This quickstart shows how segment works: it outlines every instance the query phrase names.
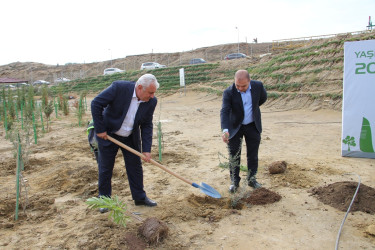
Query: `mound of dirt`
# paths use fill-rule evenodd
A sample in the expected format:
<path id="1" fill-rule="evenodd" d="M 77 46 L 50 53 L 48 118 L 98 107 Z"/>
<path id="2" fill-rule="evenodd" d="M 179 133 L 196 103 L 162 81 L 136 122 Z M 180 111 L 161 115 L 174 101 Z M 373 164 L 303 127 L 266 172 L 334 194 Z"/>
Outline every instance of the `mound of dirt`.
<path id="1" fill-rule="evenodd" d="M 331 184 L 327 186 L 314 188 L 310 191 L 318 200 L 339 210 L 346 212 L 352 200 L 358 185 L 358 182 L 352 182 L 346 181 L 344 182 L 338 182 Z M 360 184 L 359 190 L 355 198 L 352 206 L 350 211 L 360 211 L 371 214 L 375 214 L 375 189 L 370 187 L 363 184 Z"/>
<path id="2" fill-rule="evenodd" d="M 273 203 L 279 201 L 281 198 L 282 197 L 278 194 L 272 191 L 265 188 L 257 188 L 259 189 L 255 189 L 253 192 L 252 191 L 248 197 L 242 199 L 243 202 L 253 205 L 263 205 Z"/>
<path id="3" fill-rule="evenodd" d="M 268 167 L 269 173 L 271 174 L 275 174 L 284 173 L 287 167 L 287 163 L 284 161 L 278 161 L 271 163 Z"/>
<path id="4" fill-rule="evenodd" d="M 138 230 L 138 233 L 144 237 L 148 243 L 153 244 L 157 243 L 161 241 L 168 236 L 169 229 L 168 229 L 167 225 L 163 222 L 154 217 L 150 217 L 152 218 L 147 218 Z"/>

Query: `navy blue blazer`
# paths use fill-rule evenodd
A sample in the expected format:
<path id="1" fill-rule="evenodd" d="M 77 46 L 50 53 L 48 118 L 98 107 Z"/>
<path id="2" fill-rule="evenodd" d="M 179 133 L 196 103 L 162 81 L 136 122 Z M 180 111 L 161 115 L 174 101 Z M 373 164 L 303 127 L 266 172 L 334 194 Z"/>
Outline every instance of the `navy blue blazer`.
<path id="1" fill-rule="evenodd" d="M 129 108 L 135 87 L 135 82 L 127 81 L 114 81 L 109 87 L 102 91 L 99 95 L 95 97 L 91 103 L 91 110 L 94 122 L 94 126 L 96 133 L 100 133 L 107 132 L 107 134 L 116 132 L 120 129 Z M 142 152 L 151 152 L 153 129 L 153 115 L 157 102 L 157 98 L 155 97 L 146 102 L 140 103 L 140 104 L 135 117 L 133 129 L 131 136 L 136 150 L 140 151 L 142 147 Z M 112 142 L 98 138 L 99 143 L 103 145 L 108 145 Z"/>
<path id="2" fill-rule="evenodd" d="M 244 109 L 242 100 L 241 96 L 234 83 L 226 89 L 223 94 L 223 99 L 222 106 L 220 114 L 221 122 L 221 129 L 228 129 L 229 134 L 231 138 L 237 133 L 244 119 Z M 267 99 L 267 93 L 264 87 L 262 82 L 253 80 L 251 80 L 250 83 L 251 87 L 252 105 L 253 120 L 257 129 L 261 134 L 262 128 L 260 107 Z"/>

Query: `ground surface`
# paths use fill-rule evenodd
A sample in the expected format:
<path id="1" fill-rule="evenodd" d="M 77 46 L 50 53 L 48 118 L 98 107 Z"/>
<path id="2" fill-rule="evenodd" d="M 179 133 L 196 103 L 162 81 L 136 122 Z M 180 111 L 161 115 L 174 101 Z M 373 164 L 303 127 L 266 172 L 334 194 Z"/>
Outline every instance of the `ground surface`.
<path id="1" fill-rule="evenodd" d="M 355 191 L 359 175 L 363 186 L 353 206 L 356 211 L 350 212 L 345 222 L 340 239 L 340 249 L 375 249 L 375 238 L 370 229 L 375 224 L 374 209 L 375 165 L 374 159 L 344 158 L 340 156 L 341 148 L 341 112 L 321 109 L 294 109 L 285 110 L 270 103 L 262 107 L 264 131 L 260 148 L 258 179 L 265 189 L 257 192 L 241 183 L 240 191 L 235 195 L 230 195 L 227 190 L 230 184 L 228 170 L 218 166 L 225 165 L 227 150 L 221 139 L 219 116 L 221 97 L 192 91 L 159 97 L 159 103 L 154 116 L 154 135 L 153 158 L 158 160 L 156 132 L 158 120 L 162 123 L 163 143 L 162 165 L 196 183 L 205 182 L 221 193 L 223 199 L 214 199 L 151 164 L 144 164 L 145 189 L 149 197 L 158 202 L 158 206 L 153 208 L 137 207 L 133 205 L 121 154 L 117 159 L 113 179 L 113 194 L 128 204 L 128 211 L 140 213 L 142 219 L 155 217 L 166 223 L 169 229 L 169 236 L 157 245 L 149 246 L 136 234 L 142 222 L 132 217 L 126 228 L 120 227 L 108 219 L 107 215 L 88 208 L 84 200 L 97 195 L 97 166 L 88 145 L 84 127 L 78 127 L 73 110 L 69 117 L 52 118 L 51 132 L 44 134 L 30 150 L 30 156 L 23 175 L 27 189 L 27 205 L 25 213 L 21 207 L 18 220 L 14 222 L 15 208 L 15 182 L 16 162 L 13 157 L 12 145 L 4 139 L 4 133 L 1 129 L 0 158 L 0 248 L 5 249 L 230 249 L 333 249 L 342 220 Z M 285 161 L 288 166 L 284 174 L 269 175 L 268 166 L 275 161 Z M 332 201 L 333 199 L 324 200 L 328 195 L 345 200 Z M 245 166 L 243 149 L 242 161 Z M 24 191 L 21 200 L 25 201 Z M 91 118 L 86 114 L 86 121 Z"/>

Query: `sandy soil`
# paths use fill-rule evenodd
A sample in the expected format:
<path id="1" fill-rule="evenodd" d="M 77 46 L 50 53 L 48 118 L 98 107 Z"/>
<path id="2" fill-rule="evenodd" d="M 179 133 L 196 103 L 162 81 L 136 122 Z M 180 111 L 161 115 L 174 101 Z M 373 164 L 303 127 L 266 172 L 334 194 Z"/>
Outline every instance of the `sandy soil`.
<path id="1" fill-rule="evenodd" d="M 128 211 L 139 213 L 141 218 L 155 217 L 166 223 L 169 229 L 169 236 L 158 244 L 150 246 L 136 234 L 141 222 L 131 216 L 126 228 L 117 225 L 108 219 L 108 214 L 101 214 L 96 210 L 90 210 L 85 203 L 86 199 L 97 195 L 97 166 L 87 141 L 84 127 L 78 127 L 74 111 L 67 117 L 51 118 L 51 132 L 44 134 L 30 150 L 29 162 L 24 165 L 21 203 L 28 203 L 24 212 L 21 207 L 18 220 L 14 222 L 15 204 L 16 163 L 11 143 L 4 139 L 5 135 L 1 129 L 0 158 L 0 249 L 216 249 L 333 249 L 345 212 L 322 202 L 312 195 L 312 189 L 343 181 L 358 182 L 358 174 L 363 184 L 375 189 L 375 163 L 373 159 L 344 158 L 340 156 L 341 126 L 341 112 L 321 109 L 285 110 L 279 106 L 273 106 L 271 102 L 262 107 L 264 131 L 260 148 L 260 164 L 258 178 L 265 188 L 280 195 L 281 200 L 263 205 L 255 205 L 248 203 L 233 209 L 233 204 L 254 190 L 242 184 L 236 195 L 228 194 L 229 180 L 228 170 L 218 166 L 226 162 L 227 148 L 221 140 L 219 116 L 222 98 L 199 92 L 189 91 L 185 94 L 179 93 L 168 96 L 159 96 L 159 103 L 154 116 L 154 134 L 153 159 L 158 159 L 157 138 L 156 134 L 158 121 L 162 123 L 163 143 L 162 165 L 194 182 L 205 182 L 220 192 L 223 198 L 214 199 L 151 164 L 144 164 L 145 188 L 148 196 L 158 202 L 158 206 L 153 208 L 133 206 L 121 154 L 118 155 L 113 178 L 113 193 L 127 204 Z M 340 238 L 340 249 L 375 249 L 375 237 L 368 228 L 375 223 L 375 215 L 357 210 L 348 214 Z M 267 166 L 276 161 L 287 161 L 287 170 L 284 174 L 270 175 Z M 88 111 L 84 121 L 91 120 Z M 245 157 L 243 149 L 243 166 Z"/>

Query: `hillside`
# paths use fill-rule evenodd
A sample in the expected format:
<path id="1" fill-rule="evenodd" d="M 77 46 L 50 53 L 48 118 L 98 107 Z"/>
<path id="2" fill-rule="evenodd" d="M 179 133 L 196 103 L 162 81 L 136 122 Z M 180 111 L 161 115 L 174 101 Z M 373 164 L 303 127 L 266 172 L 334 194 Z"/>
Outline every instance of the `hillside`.
<path id="1" fill-rule="evenodd" d="M 212 92 L 221 95 L 223 89 L 233 82 L 233 76 L 236 70 L 241 68 L 246 69 L 250 72 L 252 79 L 263 81 L 267 89 L 269 96 L 268 106 L 280 109 L 287 109 L 310 108 L 314 110 L 324 108 L 340 110 L 342 105 L 343 57 L 343 46 L 346 41 L 366 40 L 375 38 L 374 32 L 364 32 L 357 34 L 341 34 L 333 37 L 300 41 L 288 41 L 278 44 L 240 44 L 240 51 L 250 55 L 245 59 L 240 59 L 227 61 L 221 60 L 225 55 L 237 51 L 237 44 L 217 45 L 179 53 L 153 54 L 136 55 L 110 61 L 86 64 L 73 64 L 62 66 L 54 66 L 35 63 L 14 63 L 0 67 L 0 77 L 9 77 L 33 79 L 45 79 L 52 82 L 57 77 L 63 76 L 75 80 L 64 86 L 64 91 L 76 93 L 81 91 L 98 92 L 107 86 L 113 81 L 119 79 L 135 80 L 146 71 L 137 70 L 143 61 L 157 61 L 168 66 L 167 68 L 158 69 L 150 71 L 156 76 L 161 84 L 160 91 L 168 91 L 179 88 L 179 68 L 185 67 L 186 84 L 193 86 L 194 90 Z M 103 69 L 111 66 L 111 62 L 113 67 L 126 68 L 126 73 L 107 76 L 102 75 Z M 189 59 L 198 57 L 205 58 L 208 63 L 201 65 L 187 65 Z"/>
<path id="2" fill-rule="evenodd" d="M 238 43 L 232 44 L 219 45 L 208 47 L 204 47 L 189 51 L 174 53 L 154 53 L 128 56 L 124 58 L 120 58 L 106 61 L 83 64 L 49 65 L 33 62 L 16 62 L 0 66 L 0 78 L 7 77 L 24 79 L 32 82 L 38 79 L 46 80 L 52 82 L 59 77 L 65 77 L 71 79 L 77 79 L 102 75 L 105 68 L 114 67 L 130 71 L 139 70 L 142 63 L 149 61 L 156 61 L 169 67 L 174 67 L 189 64 L 190 59 L 195 58 L 203 58 L 209 63 L 214 63 L 222 60 L 228 54 L 238 52 Z M 261 43 L 257 44 L 251 43 L 240 43 L 239 49 L 241 53 L 244 53 L 250 57 L 270 52 L 272 49 L 272 43 Z"/>

